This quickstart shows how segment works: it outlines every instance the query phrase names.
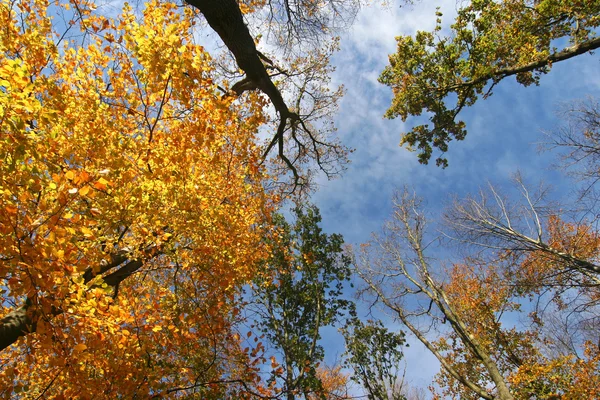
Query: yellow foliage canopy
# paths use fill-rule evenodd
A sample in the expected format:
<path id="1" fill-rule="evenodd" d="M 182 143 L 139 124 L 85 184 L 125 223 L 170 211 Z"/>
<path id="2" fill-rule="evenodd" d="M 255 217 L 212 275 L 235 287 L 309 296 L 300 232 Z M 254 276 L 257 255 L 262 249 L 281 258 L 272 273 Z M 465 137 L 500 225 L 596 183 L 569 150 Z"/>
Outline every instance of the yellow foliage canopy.
<path id="1" fill-rule="evenodd" d="M 265 256 L 263 224 L 275 201 L 263 190 L 265 178 L 256 141 L 257 129 L 264 122 L 261 100 L 251 95 L 240 103 L 217 92 L 210 55 L 194 41 L 192 12 L 167 2 L 150 1 L 139 19 L 127 4 L 118 18 L 105 18 L 88 0 L 50 3 L 43 0 L 0 1 L 0 285 L 3 295 L 0 314 L 6 316 L 24 304 L 34 332 L 1 353 L 0 396 L 4 398 L 60 395 L 64 398 L 97 398 L 99 392 L 110 398 L 172 393 L 197 384 L 191 391 L 222 393 L 223 388 L 212 384 L 227 368 L 230 380 L 249 372 L 233 367 L 250 357 L 238 348 L 232 328 L 237 312 L 234 300 L 237 288 L 253 274 L 257 260 Z M 256 378 L 245 376 L 247 383 Z"/>

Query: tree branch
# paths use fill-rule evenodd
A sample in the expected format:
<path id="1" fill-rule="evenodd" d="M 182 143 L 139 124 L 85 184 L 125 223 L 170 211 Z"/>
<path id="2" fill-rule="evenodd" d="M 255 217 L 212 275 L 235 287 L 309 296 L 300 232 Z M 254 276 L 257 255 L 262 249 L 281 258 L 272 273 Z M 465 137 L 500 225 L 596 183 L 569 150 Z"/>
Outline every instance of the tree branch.
<path id="1" fill-rule="evenodd" d="M 246 90 L 259 89 L 268 96 L 279 115 L 280 121 L 277 131 L 262 157 L 267 156 L 277 142 L 279 144 L 278 156 L 293 173 L 295 187 L 300 184 L 300 177 L 296 168 L 283 151 L 284 138 L 283 134 L 288 122 L 299 120 L 298 114 L 291 112 L 278 88 L 274 84 L 262 60 L 266 58 L 257 49 L 253 39 L 245 23 L 237 1 L 233 0 L 186 0 L 188 4 L 196 8 L 201 12 L 212 29 L 216 32 L 233 55 L 239 68 L 245 72 L 246 78 L 233 86 L 232 90 L 239 95 Z"/>
<path id="2" fill-rule="evenodd" d="M 36 331 L 37 322 L 40 317 L 40 312 L 34 306 L 32 300 L 28 298 L 23 306 L 15 310 L 10 312 L 0 320 L 0 351 L 8 347 L 17 341 L 21 337 Z M 124 249 L 117 254 L 111 257 L 111 262 L 107 262 L 103 260 L 98 268 L 87 268 L 83 275 L 84 283 L 89 283 L 96 275 L 104 273 L 122 264 L 128 260 L 127 254 L 130 252 L 126 249 Z M 145 260 L 131 260 L 120 268 L 104 277 L 103 281 L 109 285 L 115 287 L 125 279 L 130 276 L 138 270 L 144 265 Z M 161 254 L 158 248 L 153 247 L 146 252 L 150 259 L 155 257 Z M 53 309 L 53 316 L 62 313 L 61 309 Z"/>
<path id="3" fill-rule="evenodd" d="M 478 78 L 441 89 L 438 91 L 446 93 L 467 87 L 471 87 L 487 81 L 491 79 L 500 80 L 506 77 L 533 71 L 552 64 L 553 63 L 563 61 L 594 50 L 600 47 L 600 36 L 566 48 L 561 51 L 553 53 L 546 58 L 529 63 L 522 66 L 503 68 L 482 76 Z"/>

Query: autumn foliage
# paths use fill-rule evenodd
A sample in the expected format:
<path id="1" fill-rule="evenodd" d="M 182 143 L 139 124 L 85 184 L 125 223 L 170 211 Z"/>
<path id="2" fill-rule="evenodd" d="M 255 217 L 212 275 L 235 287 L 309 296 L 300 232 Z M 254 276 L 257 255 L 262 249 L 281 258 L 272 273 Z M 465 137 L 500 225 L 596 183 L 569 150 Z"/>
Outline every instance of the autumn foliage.
<path id="1" fill-rule="evenodd" d="M 547 262 L 534 265 L 529 258 L 525 267 L 519 265 L 518 270 L 536 274 L 538 285 L 529 280 L 525 286 L 507 266 L 493 265 L 455 265 L 449 273 L 450 281 L 443 287 L 458 314 L 456 321 L 464 325 L 472 337 L 470 341 L 464 341 L 453 331 L 438 340 L 436 346 L 450 364 L 463 376 L 484 386 L 491 380 L 481 362 L 470 348 L 474 343 L 485 348 L 511 388 L 512 398 L 523 399 L 534 398 L 547 399 L 557 396 L 561 398 L 594 398 L 599 396 L 600 378 L 598 371 L 600 352 L 596 344 L 586 340 L 581 346 L 580 352 L 562 353 L 550 351 L 557 343 L 545 334 L 543 327 L 545 322 L 534 312 L 528 315 L 534 319 L 527 324 L 525 311 L 531 307 L 523 296 L 527 294 L 539 293 L 552 284 L 546 280 L 538 280 L 546 272 Z M 464 398 L 478 398 L 478 396 L 442 369 L 436 382 L 443 388 L 443 395 Z M 548 308 L 556 307 L 570 310 L 572 305 L 568 304 L 555 293 Z M 571 226 L 570 231 L 586 232 L 589 227 L 576 228 L 553 217 L 549 219 L 552 225 Z M 506 315 L 511 315 L 520 321 L 515 327 L 508 323 Z M 581 291 L 590 292 L 582 287 Z"/>
<path id="2" fill-rule="evenodd" d="M 389 64 L 380 75 L 380 82 L 392 88 L 394 97 L 386 114 L 388 118 L 400 117 L 404 122 L 411 116 L 427 115 L 429 120 L 402 134 L 401 145 L 417 151 L 419 162 L 427 164 L 436 151 L 436 165 L 445 167 L 449 163 L 444 156 L 452 140 L 464 140 L 467 133 L 465 122 L 458 119 L 459 114 L 464 108 L 490 96 L 501 80 L 514 76 L 519 83 L 525 86 L 539 83 L 540 77 L 550 71 L 553 64 L 588 53 L 600 47 L 600 40 L 594 36 L 600 21 L 600 5 L 596 1 L 535 0 L 473 0 L 459 4 L 458 14 L 447 33 L 442 24 L 442 12 L 436 10 L 437 24 L 432 31 L 417 31 L 416 36 L 397 36 L 397 51 L 389 56 Z"/>
<path id="3" fill-rule="evenodd" d="M 430 388 L 436 398 L 485 399 L 573 399 L 598 397 L 600 350 L 597 345 L 598 303 L 597 286 L 598 234 L 587 220 L 567 220 L 567 214 L 541 213 L 547 208 L 531 200 L 529 192 L 522 187 L 526 208 L 504 202 L 492 187 L 492 198 L 484 197 L 479 202 L 469 198 L 453 204 L 448 212 L 455 235 L 476 251 L 467 257 L 461 254 L 460 261 L 438 263 L 431 255 L 433 241 L 428 236 L 425 214 L 419 198 L 408 190 L 400 191 L 394 199 L 394 213 L 381 234 L 375 236 L 371 245 L 365 245 L 357 256 L 358 272 L 368 286 L 365 293 L 373 294 L 375 300 L 401 322 L 440 361 L 441 369 Z"/>
<path id="4" fill-rule="evenodd" d="M 29 397 L 96 398 L 100 392 L 107 398 L 130 398 L 166 394 L 201 393 L 202 397 L 233 395 L 240 382 L 254 383 L 254 369 L 241 366 L 249 364 L 251 356 L 240 349 L 235 330 L 237 288 L 251 277 L 258 260 L 264 258 L 263 225 L 274 201 L 263 189 L 266 176 L 261 165 L 256 133 L 263 120 L 261 99 L 251 94 L 241 103 L 217 90 L 211 56 L 193 39 L 194 13 L 169 2 L 151 1 L 139 17 L 128 4 L 115 19 L 95 11 L 95 2 L 7 1 L 0 3 L 0 122 L 0 286 L 4 297 L 1 306 L 5 327 L 15 311 L 25 310 L 27 318 L 22 337 L 1 354 L 0 397 Z"/>

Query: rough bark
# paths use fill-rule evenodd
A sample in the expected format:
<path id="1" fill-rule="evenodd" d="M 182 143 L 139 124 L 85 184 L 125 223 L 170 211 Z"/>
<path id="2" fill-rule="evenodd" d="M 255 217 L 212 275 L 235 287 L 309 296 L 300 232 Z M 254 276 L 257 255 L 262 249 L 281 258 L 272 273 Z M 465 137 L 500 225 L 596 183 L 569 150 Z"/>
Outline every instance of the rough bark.
<path id="1" fill-rule="evenodd" d="M 216 32 L 233 55 L 237 64 L 246 74 L 247 78 L 256 84 L 258 88 L 266 94 L 282 117 L 287 117 L 290 112 L 281 94 L 272 81 L 263 63 L 257 50 L 253 39 L 244 20 L 236 0 L 187 0 L 189 4 L 201 11 L 211 28 Z"/>

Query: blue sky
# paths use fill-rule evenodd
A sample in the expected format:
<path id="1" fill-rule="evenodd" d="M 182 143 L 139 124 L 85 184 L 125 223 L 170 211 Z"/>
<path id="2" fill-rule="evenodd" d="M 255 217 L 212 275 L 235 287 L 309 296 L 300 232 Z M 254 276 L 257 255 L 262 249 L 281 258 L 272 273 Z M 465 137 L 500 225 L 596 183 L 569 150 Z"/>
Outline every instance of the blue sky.
<path id="1" fill-rule="evenodd" d="M 341 50 L 334 60 L 336 67 L 333 83 L 343 84 L 347 90 L 336 119 L 342 142 L 356 150 L 351 156 L 352 162 L 342 177 L 332 181 L 320 177 L 318 190 L 311 199 L 321 210 L 325 231 L 332 233 L 342 233 L 347 243 L 356 244 L 368 241 L 372 232 L 379 230 L 391 211 L 391 200 L 394 189 L 408 185 L 424 198 L 432 215 L 441 210 L 451 195 L 463 196 L 490 182 L 501 186 L 507 184 L 511 174 L 520 171 L 527 183 L 537 183 L 541 180 L 553 186 L 555 195 L 559 198 L 574 194 L 575 184 L 565 173 L 552 166 L 558 161 L 556 152 L 538 153 L 538 143 L 545 141 L 541 131 L 553 130 L 561 123 L 555 113 L 562 103 L 598 95 L 600 84 L 598 56 L 588 54 L 554 65 L 550 74 L 543 76 L 539 87 L 523 87 L 510 77 L 498 85 L 491 97 L 462 112 L 461 117 L 467 123 L 468 135 L 464 141 L 451 143 L 447 155 L 450 165 L 445 171 L 433 165 L 419 165 L 415 154 L 399 147 L 400 134 L 417 121 L 385 120 L 383 115 L 391 101 L 391 90 L 376 81 L 387 62 L 387 56 L 395 50 L 395 36 L 413 34 L 418 30 L 431 30 L 435 23 L 435 7 L 441 4 L 446 28 L 451 22 L 456 2 L 424 1 L 414 6 L 399 7 L 394 1 L 387 7 L 375 5 L 362 9 L 352 29 L 342 35 Z M 427 353 L 421 345 L 411 340 L 411 347 L 406 349 L 407 378 L 413 385 L 427 387 L 438 367 L 434 358 Z M 333 353 L 344 351 L 335 340 L 325 341 Z"/>

